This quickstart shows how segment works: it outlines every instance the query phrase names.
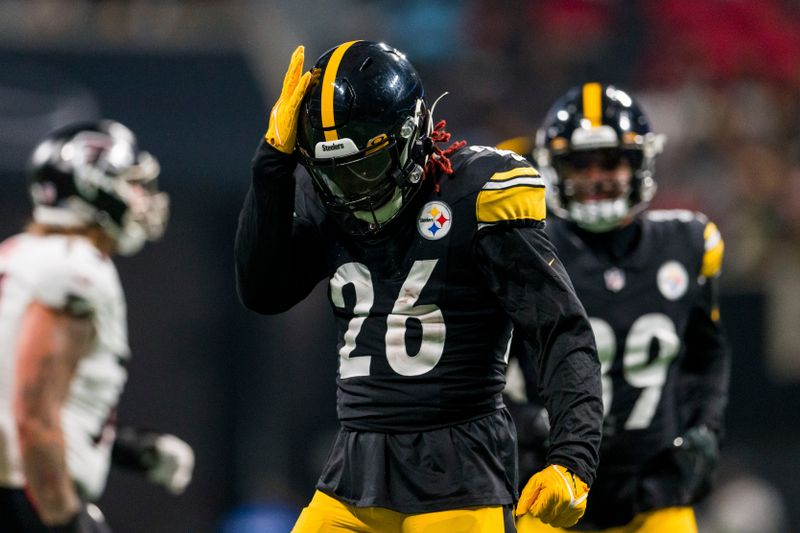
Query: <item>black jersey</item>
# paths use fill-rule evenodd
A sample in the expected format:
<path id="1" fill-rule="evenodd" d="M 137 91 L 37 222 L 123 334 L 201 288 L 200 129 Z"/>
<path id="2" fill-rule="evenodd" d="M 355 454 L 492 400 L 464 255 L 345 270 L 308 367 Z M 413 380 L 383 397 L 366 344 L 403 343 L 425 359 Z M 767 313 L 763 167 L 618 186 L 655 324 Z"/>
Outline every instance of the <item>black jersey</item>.
<path id="1" fill-rule="evenodd" d="M 304 297 L 319 280 L 329 278 L 329 298 L 338 325 L 337 411 L 342 428 L 318 487 L 356 506 L 377 505 L 411 513 L 472 505 L 509 504 L 516 498 L 515 435 L 502 401 L 507 348 L 512 327 L 535 345 L 549 409 L 555 418 L 554 446 L 559 462 L 591 483 L 596 465 L 601 413 L 598 364 L 588 321 L 544 231 L 544 184 L 534 169 L 521 157 L 487 147 L 464 147 L 451 157 L 454 174 L 442 177 L 440 192 L 427 182 L 392 225 L 390 237 L 377 242 L 349 238 L 325 212 L 306 175 L 291 181 L 291 164 L 263 143 L 255 162 L 253 187 L 243 210 L 237 240 L 237 272 L 241 299 L 252 309 L 268 313 L 283 311 Z"/>
<path id="2" fill-rule="evenodd" d="M 609 234 L 593 234 L 581 231 L 569 222 L 551 217 L 547 230 L 562 259 L 592 323 L 602 368 L 605 417 L 601 459 L 597 480 L 589 496 L 587 512 L 579 527 L 593 529 L 625 524 L 640 511 L 689 503 L 678 501 L 680 479 L 669 452 L 673 440 L 690 426 L 704 424 L 719 432 L 727 394 L 727 354 L 723 340 L 715 294 L 715 282 L 722 263 L 723 245 L 718 229 L 700 213 L 677 211 L 650 211 L 625 229 Z"/>

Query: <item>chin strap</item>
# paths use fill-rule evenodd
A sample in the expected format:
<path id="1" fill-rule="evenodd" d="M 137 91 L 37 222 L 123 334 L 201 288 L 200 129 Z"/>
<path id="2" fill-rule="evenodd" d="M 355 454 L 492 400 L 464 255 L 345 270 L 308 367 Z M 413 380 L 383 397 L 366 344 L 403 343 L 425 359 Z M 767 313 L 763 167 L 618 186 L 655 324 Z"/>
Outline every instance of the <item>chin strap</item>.
<path id="1" fill-rule="evenodd" d="M 433 176 L 434 182 L 434 189 L 437 194 L 440 192 L 440 184 L 439 180 L 442 173 L 449 175 L 453 175 L 453 167 L 448 157 L 467 144 L 465 140 L 456 141 L 447 148 L 443 150 L 435 145 L 438 143 L 450 142 L 451 134 L 445 130 L 446 120 L 441 120 L 435 126 L 429 135 L 432 142 L 432 153 L 425 165 L 424 172 L 425 176 Z"/>

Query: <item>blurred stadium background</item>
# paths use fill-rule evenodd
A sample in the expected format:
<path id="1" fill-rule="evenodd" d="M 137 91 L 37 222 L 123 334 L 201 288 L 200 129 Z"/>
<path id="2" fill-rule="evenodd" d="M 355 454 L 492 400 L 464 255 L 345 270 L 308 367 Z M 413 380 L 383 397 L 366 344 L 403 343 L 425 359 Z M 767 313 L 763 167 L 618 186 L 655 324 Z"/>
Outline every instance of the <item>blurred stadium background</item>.
<path id="1" fill-rule="evenodd" d="M 214 532 L 287 531 L 301 506 L 308 500 L 335 427 L 334 332 L 321 285 L 310 299 L 281 317 L 260 317 L 245 311 L 235 297 L 232 247 L 239 206 L 248 185 L 250 157 L 267 124 L 267 112 L 277 95 L 290 52 L 305 43 L 307 63 L 337 43 L 356 38 L 384 40 L 406 52 L 425 80 L 429 101 L 449 90 L 436 110 L 456 136 L 477 144 L 494 144 L 509 137 L 532 134 L 552 101 L 572 85 L 590 80 L 617 83 L 640 98 L 655 130 L 668 134 L 668 144 L 657 165 L 657 206 L 704 210 L 719 225 L 727 242 L 722 309 L 734 352 L 727 436 L 717 491 L 699 510 L 703 533 L 790 532 L 800 524 L 800 169 L 800 3 L 794 0 L 527 0 L 402 1 L 374 0 L 209 1 L 1 0 L 0 17 L 0 235 L 7 236 L 24 226 L 29 208 L 22 171 L 29 149 L 48 131 L 71 120 L 104 116 L 126 123 L 162 162 L 162 187 L 172 195 L 173 213 L 166 240 L 119 264 L 128 299 L 134 360 L 119 415 L 122 422 L 176 433 L 191 442 L 197 453 L 196 477 L 185 495 L 173 498 L 134 475 L 114 470 L 101 505 L 116 532 Z"/>

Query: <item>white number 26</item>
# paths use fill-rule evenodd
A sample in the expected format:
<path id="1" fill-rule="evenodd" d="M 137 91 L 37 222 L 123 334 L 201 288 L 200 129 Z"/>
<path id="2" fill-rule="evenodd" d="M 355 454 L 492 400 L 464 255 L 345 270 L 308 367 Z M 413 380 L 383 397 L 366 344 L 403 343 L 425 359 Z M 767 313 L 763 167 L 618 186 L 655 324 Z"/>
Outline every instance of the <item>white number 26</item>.
<path id="1" fill-rule="evenodd" d="M 440 360 L 444 349 L 446 331 L 443 314 L 435 304 L 415 305 L 425 285 L 429 280 L 438 260 L 419 260 L 414 262 L 406 279 L 402 285 L 392 310 L 386 317 L 387 329 L 385 338 L 386 356 L 389 364 L 394 371 L 403 376 L 417 376 L 432 370 Z M 374 302 L 374 292 L 371 275 L 366 266 L 360 263 L 352 262 L 340 266 L 330 281 L 331 299 L 334 305 L 342 310 L 345 306 L 343 291 L 345 286 L 352 285 L 355 293 L 354 315 L 349 322 L 340 351 L 340 377 L 344 379 L 369 375 L 372 355 L 350 356 L 356 346 L 356 340 L 364 323 L 368 318 Z M 417 354 L 409 354 L 406 344 L 407 320 L 411 318 L 417 319 L 421 325 L 421 343 Z"/>

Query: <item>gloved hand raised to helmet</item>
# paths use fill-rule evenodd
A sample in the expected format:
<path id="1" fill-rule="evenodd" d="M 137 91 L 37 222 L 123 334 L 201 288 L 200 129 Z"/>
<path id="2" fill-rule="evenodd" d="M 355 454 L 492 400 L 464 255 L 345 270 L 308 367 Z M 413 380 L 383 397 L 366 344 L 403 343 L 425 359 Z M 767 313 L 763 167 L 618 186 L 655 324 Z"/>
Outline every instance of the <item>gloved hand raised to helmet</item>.
<path id="1" fill-rule="evenodd" d="M 300 45 L 293 52 L 288 69 L 285 76 L 281 93 L 279 98 L 271 110 L 268 129 L 265 135 L 266 141 L 280 152 L 291 154 L 295 148 L 299 114 L 302 101 L 310 87 L 316 80 L 316 75 L 310 72 L 303 73 L 304 55 L 304 46 Z"/>
<path id="2" fill-rule="evenodd" d="M 574 526 L 585 512 L 589 487 L 578 475 L 571 472 L 563 466 L 551 464 L 532 476 L 523 489 L 521 496 L 516 508 L 516 516 L 521 516 L 529 512 L 546 524 L 561 528 Z"/>

